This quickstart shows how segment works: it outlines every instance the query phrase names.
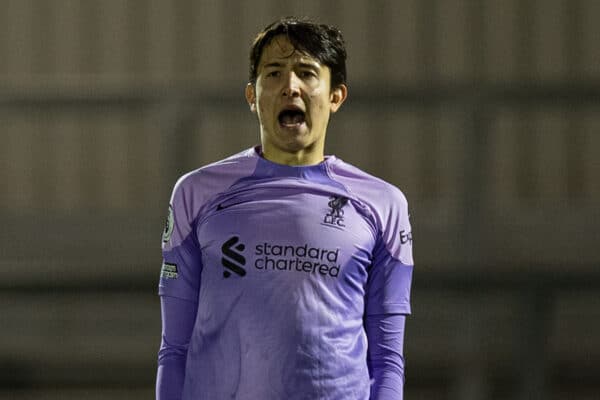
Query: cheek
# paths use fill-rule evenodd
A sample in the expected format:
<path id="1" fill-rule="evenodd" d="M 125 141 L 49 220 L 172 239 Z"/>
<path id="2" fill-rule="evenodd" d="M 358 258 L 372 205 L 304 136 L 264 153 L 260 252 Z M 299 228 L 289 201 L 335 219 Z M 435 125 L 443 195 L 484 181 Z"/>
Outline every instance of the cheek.
<path id="1" fill-rule="evenodd" d="M 329 100 L 330 92 L 329 88 L 324 85 L 320 85 L 320 86 L 314 89 L 310 94 L 310 98 L 312 103 L 320 109 L 323 109 L 329 107 Z"/>
<path id="2" fill-rule="evenodd" d="M 329 101 L 328 96 L 321 92 L 322 93 L 316 93 L 310 96 L 311 103 L 314 109 L 319 110 L 320 112 L 325 110 L 329 108 Z"/>
<path id="3" fill-rule="evenodd" d="M 263 100 L 259 100 L 257 103 L 257 113 L 261 119 L 265 117 L 264 116 L 268 114 L 267 112 L 268 108 L 264 101 Z"/>

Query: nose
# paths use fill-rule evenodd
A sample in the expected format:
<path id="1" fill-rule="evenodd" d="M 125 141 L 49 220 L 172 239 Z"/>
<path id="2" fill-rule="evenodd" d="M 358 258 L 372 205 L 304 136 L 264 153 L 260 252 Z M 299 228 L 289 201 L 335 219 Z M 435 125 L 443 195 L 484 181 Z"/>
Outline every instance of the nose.
<path id="1" fill-rule="evenodd" d="M 299 82 L 298 78 L 293 71 L 288 74 L 283 87 L 282 93 L 284 97 L 298 97 L 300 94 Z"/>

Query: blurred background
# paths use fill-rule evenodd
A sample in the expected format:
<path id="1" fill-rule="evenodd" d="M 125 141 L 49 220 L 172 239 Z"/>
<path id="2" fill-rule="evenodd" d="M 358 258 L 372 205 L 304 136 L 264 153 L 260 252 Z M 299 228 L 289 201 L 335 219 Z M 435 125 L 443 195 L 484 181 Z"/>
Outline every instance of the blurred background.
<path id="1" fill-rule="evenodd" d="M 0 249 L 0 399 L 152 399 L 161 326 L 157 285 L 161 261 L 160 244 L 170 193 L 178 175 L 258 143 L 258 126 L 243 97 L 248 67 L 248 49 L 255 34 L 274 19 L 288 15 L 309 16 L 341 27 L 348 44 L 349 100 L 330 123 L 327 151 L 399 186 L 410 200 L 416 264 L 413 287 L 413 312 L 406 330 L 406 399 L 597 399 L 600 392 L 600 93 L 600 0 L 462 0 L 334 1 L 50 0 L 0 0 Z"/>

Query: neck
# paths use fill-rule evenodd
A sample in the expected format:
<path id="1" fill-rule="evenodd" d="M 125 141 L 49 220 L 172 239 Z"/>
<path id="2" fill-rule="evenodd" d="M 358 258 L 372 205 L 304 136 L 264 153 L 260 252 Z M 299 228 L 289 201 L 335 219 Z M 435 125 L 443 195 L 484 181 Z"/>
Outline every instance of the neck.
<path id="1" fill-rule="evenodd" d="M 304 149 L 293 152 L 282 151 L 263 144 L 262 152 L 262 156 L 266 159 L 275 163 L 291 166 L 302 166 L 315 165 L 321 163 L 324 159 L 324 153 L 323 149 L 319 150 L 311 149 Z"/>

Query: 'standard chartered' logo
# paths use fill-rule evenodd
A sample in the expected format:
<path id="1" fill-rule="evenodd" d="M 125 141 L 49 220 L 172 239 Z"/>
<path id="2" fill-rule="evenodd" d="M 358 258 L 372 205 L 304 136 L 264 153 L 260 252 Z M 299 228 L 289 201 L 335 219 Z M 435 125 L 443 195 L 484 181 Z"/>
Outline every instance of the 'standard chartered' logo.
<path id="1" fill-rule="evenodd" d="M 344 220 L 344 213 L 343 209 L 348 202 L 348 198 L 341 196 L 332 196 L 329 201 L 328 205 L 331 209 L 325 216 L 323 222 L 325 224 L 340 227 L 345 227 Z"/>
<path id="2" fill-rule="evenodd" d="M 224 278 L 230 278 L 233 272 L 243 278 L 247 273 L 247 256 L 251 257 L 248 267 L 255 271 L 280 273 L 285 272 L 306 273 L 318 276 L 337 278 L 341 268 L 339 248 L 324 248 L 306 243 L 302 244 L 261 242 L 255 244 L 253 254 L 243 254 L 247 246 L 242 242 L 239 236 L 232 236 L 221 245 L 222 254 L 221 263 L 224 268 L 223 273 Z"/>
<path id="3" fill-rule="evenodd" d="M 241 252 L 245 251 L 245 246 L 242 242 L 241 244 L 238 236 L 233 236 L 224 243 L 221 248 L 223 255 L 221 262 L 226 269 L 223 273 L 224 278 L 229 278 L 233 272 L 242 277 L 246 275 L 246 271 L 243 267 L 247 263 L 245 258 Z"/>

